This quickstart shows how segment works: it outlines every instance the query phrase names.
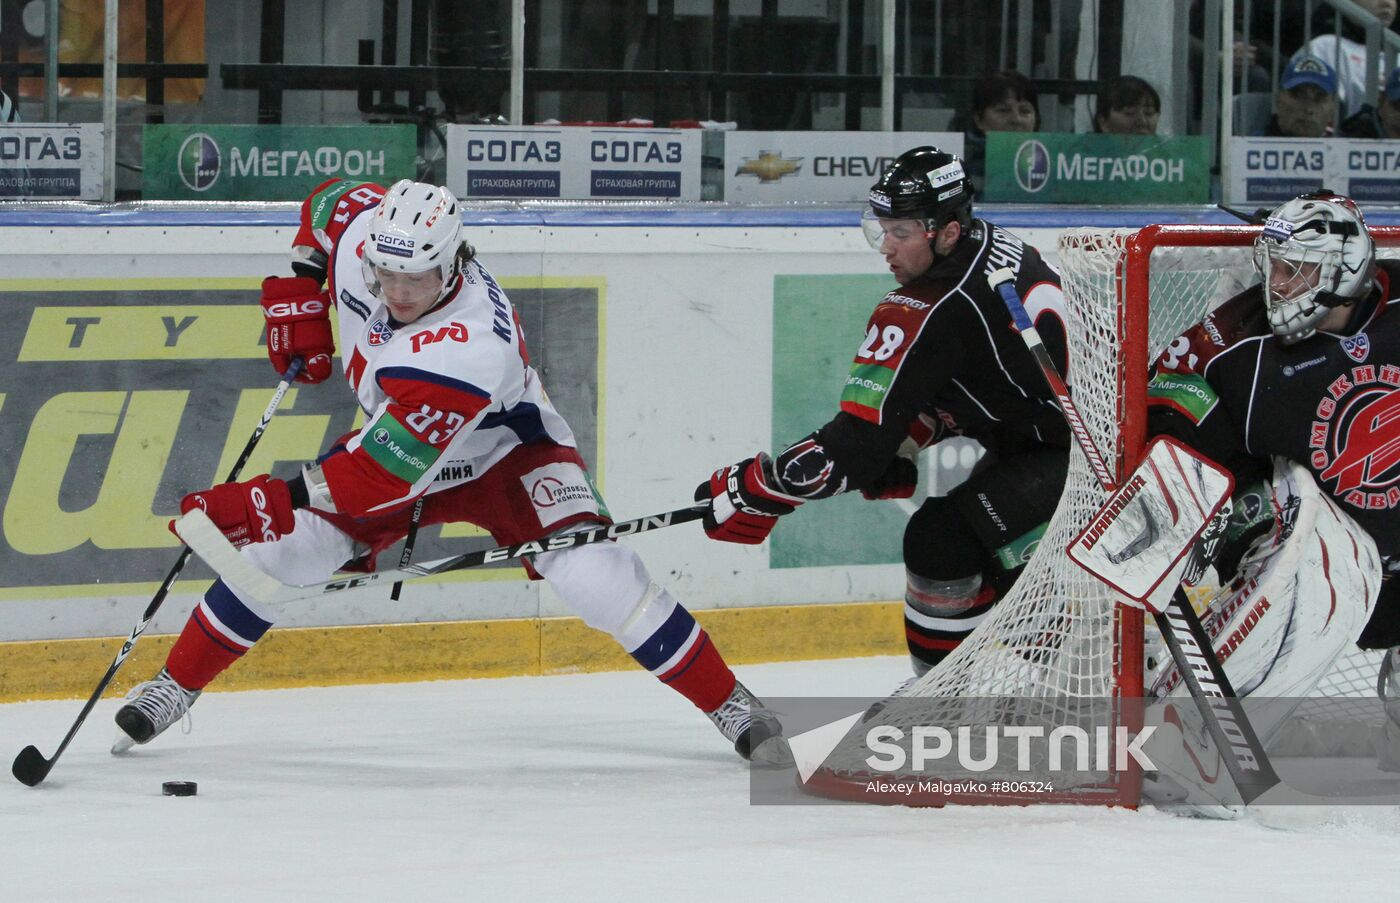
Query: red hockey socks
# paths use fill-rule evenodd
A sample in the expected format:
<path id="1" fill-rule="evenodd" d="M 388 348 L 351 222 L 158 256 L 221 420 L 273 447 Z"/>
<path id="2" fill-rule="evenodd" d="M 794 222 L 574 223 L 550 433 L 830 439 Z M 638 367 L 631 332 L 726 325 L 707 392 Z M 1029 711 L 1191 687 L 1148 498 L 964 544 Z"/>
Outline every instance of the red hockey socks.
<path id="1" fill-rule="evenodd" d="M 677 604 L 665 622 L 646 640 L 630 653 L 639 663 L 706 713 L 716 710 L 728 699 L 736 683 L 736 678 L 707 634 L 684 607 Z"/>
<path id="2" fill-rule="evenodd" d="M 166 669 L 173 679 L 186 690 L 202 690 L 218 675 L 244 655 L 270 627 L 271 623 L 259 617 L 246 607 L 221 580 L 213 585 L 193 612 L 167 658 Z"/>

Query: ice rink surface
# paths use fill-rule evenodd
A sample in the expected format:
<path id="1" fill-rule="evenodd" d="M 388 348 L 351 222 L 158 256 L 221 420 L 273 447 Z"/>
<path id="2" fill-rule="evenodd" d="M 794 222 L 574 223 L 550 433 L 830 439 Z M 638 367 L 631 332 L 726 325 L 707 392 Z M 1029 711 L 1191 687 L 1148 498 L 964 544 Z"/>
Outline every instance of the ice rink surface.
<path id="1" fill-rule="evenodd" d="M 6 775 L 0 786 L 0 901 L 35 901 L 509 901 L 860 900 L 1017 901 L 1379 901 L 1396 899 L 1400 878 L 1400 821 L 1373 811 L 1276 831 L 1252 821 L 1210 822 L 1157 813 L 1071 807 L 907 809 L 858 805 L 750 806 L 747 768 L 700 712 L 642 672 L 207 694 L 193 708 L 193 733 L 177 728 L 121 759 L 109 755 L 116 701 L 102 702 L 45 783 L 30 790 Z M 746 666 L 739 675 L 759 695 L 880 695 L 908 673 L 902 657 Z M 28 742 L 50 755 L 81 706 L 71 701 L 0 705 L 0 750 L 6 763 Z M 195 798 L 162 797 L 161 782 L 198 781 Z"/>

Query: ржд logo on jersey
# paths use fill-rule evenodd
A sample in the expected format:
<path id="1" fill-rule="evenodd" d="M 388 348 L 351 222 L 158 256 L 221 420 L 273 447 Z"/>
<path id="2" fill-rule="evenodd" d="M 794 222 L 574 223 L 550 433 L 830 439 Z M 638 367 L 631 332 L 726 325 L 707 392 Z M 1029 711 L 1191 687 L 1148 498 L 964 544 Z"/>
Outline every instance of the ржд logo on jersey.
<path id="1" fill-rule="evenodd" d="M 1312 448 L 1310 463 L 1323 483 L 1336 480 L 1332 492 L 1348 504 L 1361 509 L 1384 509 L 1400 506 L 1400 423 L 1400 367 L 1388 364 L 1378 368 L 1374 365 L 1357 366 L 1332 382 L 1316 410 L 1309 443 Z"/>
<path id="2" fill-rule="evenodd" d="M 410 338 L 413 353 L 417 353 L 427 346 L 432 344 L 449 340 L 455 342 L 464 343 L 468 342 L 468 331 L 465 325 L 454 322 L 446 326 L 415 333 Z"/>

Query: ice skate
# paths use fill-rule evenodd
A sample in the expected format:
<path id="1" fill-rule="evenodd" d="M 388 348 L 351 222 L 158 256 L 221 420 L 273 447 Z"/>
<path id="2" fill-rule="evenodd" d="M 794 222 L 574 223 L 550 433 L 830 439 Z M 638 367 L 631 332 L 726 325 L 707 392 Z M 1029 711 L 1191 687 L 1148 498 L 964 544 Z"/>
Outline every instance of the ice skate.
<path id="1" fill-rule="evenodd" d="M 137 744 L 145 744 L 176 722 L 188 717 L 189 709 L 202 692 L 183 689 L 163 668 L 154 679 L 138 685 L 127 694 L 126 699 L 131 700 L 116 713 L 115 720 L 120 730 L 111 750 L 112 754 L 122 754 Z"/>
<path id="2" fill-rule="evenodd" d="M 779 768 L 792 766 L 794 761 L 788 742 L 782 735 L 781 725 L 772 712 L 740 683 L 736 681 L 735 687 L 726 701 L 719 708 L 706 714 L 741 756 L 758 766 Z"/>

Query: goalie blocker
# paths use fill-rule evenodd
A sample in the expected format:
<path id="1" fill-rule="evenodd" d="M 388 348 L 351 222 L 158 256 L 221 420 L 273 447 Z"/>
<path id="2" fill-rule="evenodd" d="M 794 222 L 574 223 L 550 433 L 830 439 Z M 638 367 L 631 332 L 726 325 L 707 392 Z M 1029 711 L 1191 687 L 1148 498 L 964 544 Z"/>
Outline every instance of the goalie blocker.
<path id="1" fill-rule="evenodd" d="M 1109 498 L 1067 548 L 1067 557 L 1118 593 L 1120 602 L 1160 613 L 1171 603 L 1176 588 L 1191 575 L 1192 553 L 1212 523 L 1223 524 L 1233 489 L 1233 477 L 1219 465 L 1170 437 L 1159 437 L 1150 444 L 1143 461 Z"/>

